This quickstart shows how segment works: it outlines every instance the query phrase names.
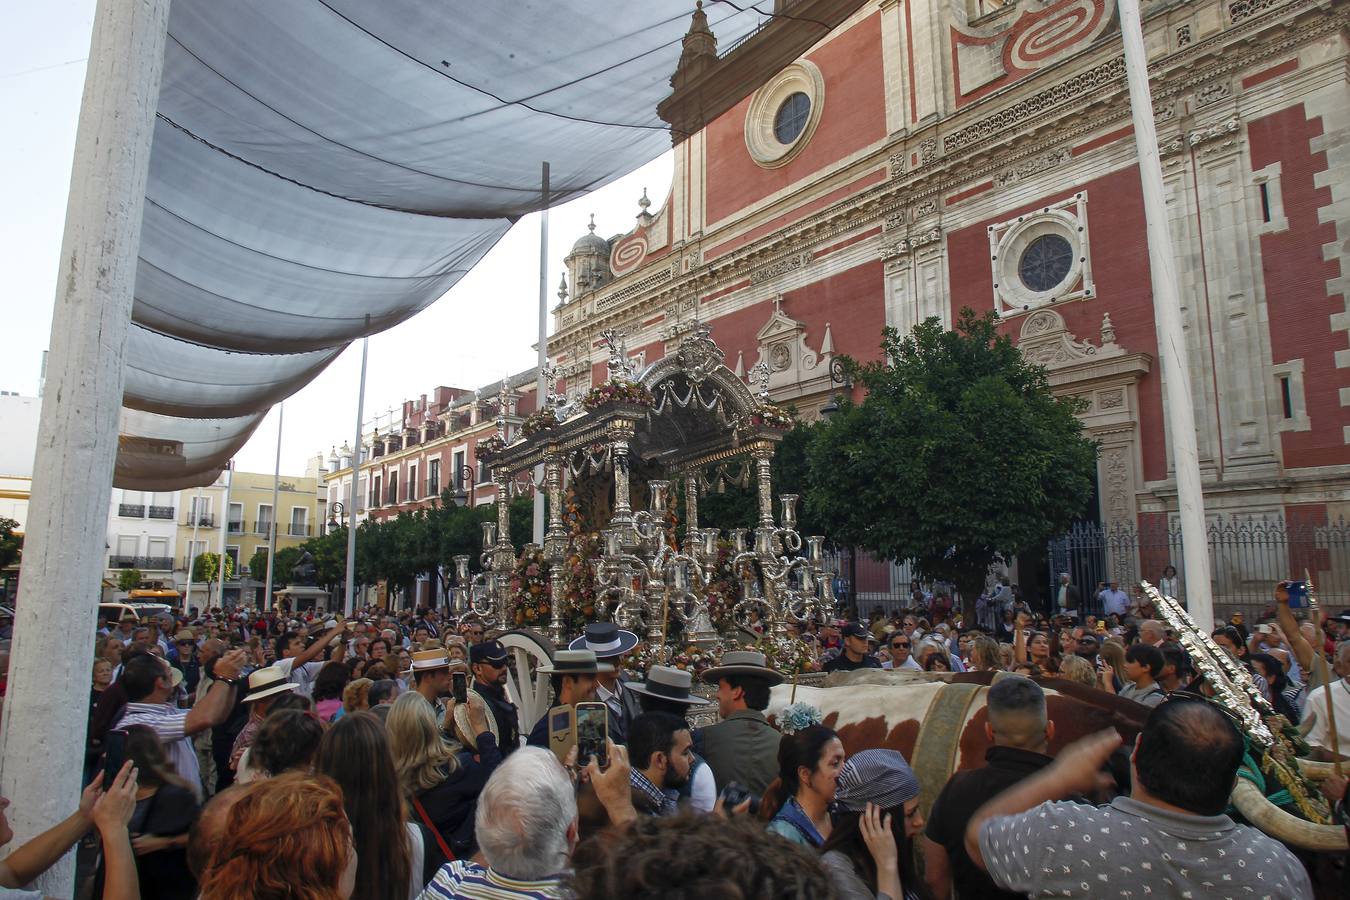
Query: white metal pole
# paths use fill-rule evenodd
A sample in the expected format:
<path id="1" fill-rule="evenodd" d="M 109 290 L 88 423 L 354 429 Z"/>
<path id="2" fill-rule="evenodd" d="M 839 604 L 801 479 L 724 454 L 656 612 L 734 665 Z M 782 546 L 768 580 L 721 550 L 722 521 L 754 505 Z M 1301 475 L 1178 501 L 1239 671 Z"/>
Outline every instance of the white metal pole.
<path id="1" fill-rule="evenodd" d="M 1171 240 L 1138 0 L 1120 0 L 1119 7 L 1130 99 L 1144 203 L 1155 319 L 1165 393 L 1165 404 L 1178 491 L 1178 507 L 1182 534 L 1185 589 L 1188 610 L 1199 626 L 1209 631 L 1214 623 L 1207 536 L 1187 348 L 1187 336 L 1182 323 L 1179 293 Z"/>
<path id="2" fill-rule="evenodd" d="M 193 582 L 193 569 L 197 555 L 197 545 L 201 516 L 202 494 L 201 488 L 198 487 L 191 507 L 193 523 L 192 539 L 187 560 L 187 581 L 184 605 L 185 609 L 191 607 L 191 593 Z"/>
<path id="3" fill-rule="evenodd" d="M 284 419 L 284 401 L 278 405 L 278 422 L 277 443 L 272 500 L 272 517 L 269 538 L 269 550 L 266 577 L 264 606 L 266 610 L 272 610 L 274 562 L 279 524 L 278 508 L 279 496 L 279 479 Z"/>
<path id="4" fill-rule="evenodd" d="M 543 411 L 548 386 L 545 371 L 548 361 L 547 335 L 548 315 L 548 289 L 547 282 L 548 250 L 547 246 L 550 198 L 550 167 L 546 160 L 542 165 L 542 200 L 540 244 L 538 328 L 536 396 L 536 411 Z M 533 542 L 542 546 L 545 532 L 545 493 L 541 487 L 544 477 L 544 467 L 541 463 L 535 468 L 534 477 L 535 485 L 533 515 Z"/>
<path id="5" fill-rule="evenodd" d="M 228 523 L 234 461 L 230 460 L 228 466 L 224 505 L 226 513 L 221 530 L 217 577 L 218 581 L 217 601 L 221 608 L 224 609 L 223 593 L 226 559 Z M 244 527 L 242 519 L 244 512 L 241 508 L 241 533 Z M 209 600 L 209 586 L 208 588 L 208 602 Z"/>
<path id="6" fill-rule="evenodd" d="M 134 3 L 100 0 L 95 12 L 69 190 L 35 460 L 7 692 L 0 729 L 0 792 L 12 802 L 7 814 L 14 833 L 10 847 L 18 847 L 69 816 L 79 797 L 88 711 L 87 698 L 100 581 L 107 562 L 105 546 L 124 383 L 124 355 L 130 320 L 152 136 L 162 70 L 170 0 L 144 0 Z M 69 853 L 34 883 L 43 895 L 72 896 L 75 858 Z"/>
<path id="7" fill-rule="evenodd" d="M 351 462 L 351 480 L 348 493 L 347 516 L 347 554 L 345 576 L 345 587 L 344 614 L 349 616 L 354 615 L 356 610 L 355 593 L 355 569 L 357 498 L 358 481 L 363 459 L 362 428 L 363 409 L 368 357 L 368 338 L 363 338 L 362 349 L 362 356 L 354 441 Z M 370 319 L 367 315 L 367 326 Z"/>

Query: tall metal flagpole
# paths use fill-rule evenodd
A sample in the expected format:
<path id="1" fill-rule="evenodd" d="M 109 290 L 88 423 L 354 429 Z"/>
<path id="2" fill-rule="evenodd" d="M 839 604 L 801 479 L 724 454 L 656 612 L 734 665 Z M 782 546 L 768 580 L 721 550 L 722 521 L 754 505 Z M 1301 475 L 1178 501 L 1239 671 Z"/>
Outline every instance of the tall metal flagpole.
<path id="1" fill-rule="evenodd" d="M 197 555 L 197 548 L 199 529 L 201 522 L 202 491 L 198 486 L 192 507 L 193 524 L 192 541 L 190 547 L 187 562 L 187 583 L 185 592 L 184 607 L 191 607 L 191 591 L 193 583 L 193 569 Z"/>
<path id="2" fill-rule="evenodd" d="M 272 500 L 272 515 L 269 539 L 269 550 L 266 574 L 264 609 L 271 611 L 273 600 L 273 576 L 279 518 L 278 513 L 279 491 L 279 479 L 284 419 L 284 401 L 278 405 L 279 416 L 278 421 L 277 443 Z"/>
<path id="3" fill-rule="evenodd" d="M 0 728 L 0 791 L 12 804 L 7 813 L 16 849 L 69 816 L 79 799 L 88 714 L 88 687 L 100 581 L 107 560 L 105 543 L 125 378 L 124 367 L 153 130 L 162 72 L 170 0 L 99 1 L 95 12 L 70 179 L 35 462 L 7 691 Z M 74 854 L 69 854 L 36 880 L 35 888 L 43 895 L 71 896 L 74 888 Z"/>
<path id="4" fill-rule="evenodd" d="M 352 470 L 347 503 L 348 517 L 347 552 L 345 578 L 344 614 L 349 616 L 355 614 L 355 570 L 357 499 L 357 489 L 363 456 L 362 433 L 362 425 L 368 354 L 368 336 L 362 342 L 362 356 L 352 460 Z M 369 328 L 369 314 L 366 318 L 366 327 Z"/>
<path id="5" fill-rule="evenodd" d="M 542 200 L 540 246 L 538 328 L 536 394 L 536 412 L 543 410 L 546 398 L 547 386 L 545 371 L 548 361 L 547 341 L 548 301 L 547 275 L 548 253 L 547 247 L 550 198 L 550 165 L 546 160 L 542 165 Z M 545 495 L 542 487 L 545 467 L 541 464 L 535 467 L 534 478 L 535 486 L 533 516 L 533 540 L 535 544 L 543 546 L 545 530 Z"/>
<path id="6" fill-rule="evenodd" d="M 1156 330 L 1162 366 L 1166 412 L 1177 484 L 1179 516 L 1182 531 L 1185 596 L 1190 614 L 1203 629 L 1211 630 L 1214 623 L 1207 538 L 1186 337 L 1183 325 L 1151 95 L 1138 0 L 1118 0 L 1127 75 L 1145 213 Z"/>
<path id="7" fill-rule="evenodd" d="M 223 590 L 225 579 L 225 571 L 227 556 L 227 542 L 230 500 L 232 488 L 234 461 L 230 460 L 228 466 L 224 505 L 226 513 L 222 523 L 218 564 L 217 571 L 217 602 L 220 608 L 224 610 Z M 245 513 L 241 508 L 241 533 L 243 529 L 242 517 Z M 208 584 L 208 602 L 209 600 L 209 582 Z"/>

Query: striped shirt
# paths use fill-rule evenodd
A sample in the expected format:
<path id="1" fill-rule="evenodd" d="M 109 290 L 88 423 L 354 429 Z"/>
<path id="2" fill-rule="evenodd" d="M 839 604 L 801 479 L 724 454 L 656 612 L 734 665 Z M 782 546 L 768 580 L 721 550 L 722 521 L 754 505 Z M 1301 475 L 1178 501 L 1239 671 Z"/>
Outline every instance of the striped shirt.
<path id="1" fill-rule="evenodd" d="M 163 744 L 167 755 L 178 775 L 188 782 L 200 800 L 202 795 L 200 773 L 197 755 L 191 740 L 185 733 L 184 726 L 190 710 L 179 709 L 170 703 L 158 704 L 128 702 L 116 726 L 119 730 L 134 725 L 144 725 L 155 731 Z"/>
<path id="2" fill-rule="evenodd" d="M 565 900 L 571 895 L 564 889 L 560 876 L 534 881 L 525 881 L 508 878 L 490 869 L 465 860 L 456 860 L 443 866 L 417 900 L 518 900 L 523 897 L 532 900 Z"/>

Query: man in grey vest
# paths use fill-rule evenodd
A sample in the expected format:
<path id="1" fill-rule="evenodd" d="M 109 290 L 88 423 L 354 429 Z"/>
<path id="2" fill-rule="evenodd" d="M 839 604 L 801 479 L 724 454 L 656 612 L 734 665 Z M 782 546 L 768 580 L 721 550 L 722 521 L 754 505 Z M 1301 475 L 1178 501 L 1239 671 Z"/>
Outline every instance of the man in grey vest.
<path id="1" fill-rule="evenodd" d="M 716 787 L 719 794 L 729 782 L 737 782 L 756 796 L 761 795 L 778 774 L 777 754 L 781 735 L 765 718 L 763 711 L 768 705 L 771 686 L 783 683 L 783 676 L 767 666 L 765 655 L 756 651 L 738 650 L 725 653 L 719 666 L 706 670 L 701 677 L 705 683 L 717 685 L 720 722 L 699 730 L 695 740 L 695 749 L 713 771 Z"/>

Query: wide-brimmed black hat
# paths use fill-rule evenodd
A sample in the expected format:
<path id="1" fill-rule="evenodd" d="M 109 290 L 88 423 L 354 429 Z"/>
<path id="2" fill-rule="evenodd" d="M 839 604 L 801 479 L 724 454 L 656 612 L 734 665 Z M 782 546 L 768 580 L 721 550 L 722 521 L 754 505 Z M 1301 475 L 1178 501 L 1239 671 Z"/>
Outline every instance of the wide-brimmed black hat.
<path id="1" fill-rule="evenodd" d="M 781 684 L 784 680 L 784 676 L 768 666 L 765 655 L 761 652 L 750 650 L 735 650 L 726 652 L 722 657 L 719 665 L 703 671 L 701 678 L 705 683 L 716 684 L 723 678 L 733 676 L 752 677 L 765 680 L 771 686 Z"/>
<path id="2" fill-rule="evenodd" d="M 569 649 L 556 651 L 550 664 L 537 668 L 538 673 L 563 675 L 592 674 L 612 672 L 615 668 L 607 663 L 598 662 L 595 653 L 589 650 L 573 650 Z"/>
<path id="3" fill-rule="evenodd" d="M 573 650 L 591 650 L 598 659 L 608 659 L 625 655 L 636 646 L 640 639 L 635 633 L 620 629 L 613 622 L 600 622 L 587 625 L 583 635 L 570 643 L 568 649 Z"/>
<path id="4" fill-rule="evenodd" d="M 691 696 L 692 677 L 688 671 L 660 665 L 654 665 L 648 670 L 646 682 L 625 684 L 623 689 L 660 700 L 693 706 L 706 703 L 702 698 Z"/>

